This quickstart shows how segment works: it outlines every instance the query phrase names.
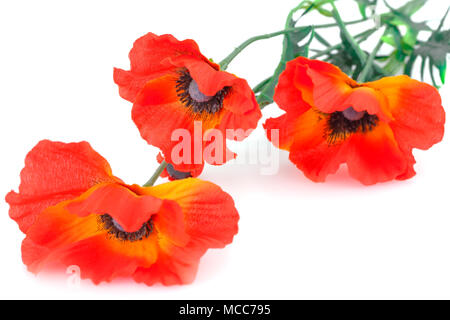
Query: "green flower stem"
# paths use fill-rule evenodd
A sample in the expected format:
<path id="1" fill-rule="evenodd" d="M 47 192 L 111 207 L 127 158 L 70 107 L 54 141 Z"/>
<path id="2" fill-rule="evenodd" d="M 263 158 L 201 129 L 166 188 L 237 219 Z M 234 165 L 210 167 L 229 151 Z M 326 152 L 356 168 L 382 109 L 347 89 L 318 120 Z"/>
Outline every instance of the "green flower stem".
<path id="1" fill-rule="evenodd" d="M 231 62 L 238 55 L 246 48 L 253 43 L 257 41 L 262 40 L 269 39 L 277 36 L 282 35 L 288 34 L 297 31 L 299 31 L 305 27 L 299 27 L 297 28 L 289 28 L 279 31 L 272 33 L 256 36 L 249 39 L 245 41 L 234 50 L 225 58 L 219 63 L 222 70 L 226 70 Z M 326 24 L 322 25 L 314 26 L 315 29 L 322 28 L 336 27 L 340 25 L 337 22 L 332 24 Z M 347 22 L 343 22 L 344 24 L 349 25 L 360 23 L 365 21 L 368 19 L 361 19 Z"/>
<path id="2" fill-rule="evenodd" d="M 364 22 L 368 20 L 372 19 L 372 17 L 367 17 L 369 18 L 364 18 L 356 20 L 345 22 L 343 23 L 346 25 L 352 25 Z M 314 29 L 321 29 L 326 28 L 335 27 L 339 26 L 338 23 L 329 23 L 331 24 L 326 24 L 315 26 L 314 25 Z"/>
<path id="3" fill-rule="evenodd" d="M 271 81 L 272 77 L 273 76 L 269 77 L 262 81 L 253 88 L 253 91 L 255 94 L 260 92 L 265 86 L 266 85 Z"/>
<path id="4" fill-rule="evenodd" d="M 301 30 L 304 27 L 299 27 L 297 28 L 292 28 L 279 31 L 273 33 L 256 36 L 249 39 L 244 42 L 229 54 L 226 58 L 222 60 L 219 64 L 222 70 L 226 70 L 228 66 L 235 57 L 239 54 L 247 47 L 251 44 L 255 42 L 260 40 L 269 39 L 277 36 L 282 35 Z"/>
<path id="5" fill-rule="evenodd" d="M 365 65 L 358 78 L 357 81 L 361 83 L 365 82 L 367 79 L 367 77 L 373 66 L 374 61 L 376 56 L 378 52 L 381 48 L 383 44 L 383 42 L 384 41 L 380 40 L 368 58 Z"/>
<path id="6" fill-rule="evenodd" d="M 156 181 L 167 166 L 169 164 L 164 160 L 163 160 L 157 169 L 149 180 L 142 186 L 147 187 L 153 186 Z"/>
<path id="7" fill-rule="evenodd" d="M 270 104 L 270 102 L 268 102 L 268 98 L 264 95 L 258 95 L 256 98 L 256 100 L 259 106 L 260 110 L 264 109 L 266 106 Z"/>

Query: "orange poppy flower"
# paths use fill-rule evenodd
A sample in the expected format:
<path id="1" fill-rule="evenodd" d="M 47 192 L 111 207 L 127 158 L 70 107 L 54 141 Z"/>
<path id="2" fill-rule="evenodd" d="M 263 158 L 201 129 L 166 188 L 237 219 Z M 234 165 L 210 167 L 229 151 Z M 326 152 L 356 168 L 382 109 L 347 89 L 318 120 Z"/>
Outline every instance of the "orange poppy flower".
<path id="1" fill-rule="evenodd" d="M 194 177 L 194 178 L 199 176 L 203 170 L 204 166 L 202 165 L 197 167 L 192 171 L 185 172 L 185 171 L 178 170 L 178 166 L 168 163 L 166 167 L 161 174 L 160 177 L 164 178 L 168 178 L 171 181 L 184 179 Z M 160 152 L 157 156 L 157 160 L 160 164 L 165 160 L 161 153 Z"/>
<path id="2" fill-rule="evenodd" d="M 94 151 L 87 142 L 67 144 L 42 140 L 26 157 L 26 165 L 22 172 L 19 193 L 12 191 L 5 197 L 10 206 L 10 215 L 26 234 L 22 247 L 22 257 L 29 270 L 36 273 L 45 268 L 77 265 L 80 269 L 82 278 L 89 278 L 96 284 L 119 277 L 132 277 L 136 281 L 151 285 L 157 282 L 167 285 L 190 283 L 194 279 L 200 258 L 208 248 L 220 248 L 230 243 L 237 232 L 238 215 L 231 197 L 214 184 L 191 178 L 151 187 L 141 187 L 137 185 L 127 185 L 112 175 L 107 161 Z"/>
<path id="3" fill-rule="evenodd" d="M 268 138 L 272 140 L 271 129 L 279 129 L 279 142 L 272 141 L 278 147 L 290 152 L 289 158 L 310 179 L 317 182 L 323 182 L 329 174 L 335 173 L 343 162 L 347 164 L 349 174 L 364 184 L 369 185 L 395 179 L 402 180 L 410 178 L 415 175 L 414 167 L 415 161 L 412 152 L 412 148 L 427 149 L 442 140 L 444 132 L 445 115 L 440 95 L 434 87 L 405 76 L 387 77 L 377 81 L 361 84 L 357 83 L 342 72 L 339 68 L 328 63 L 300 57 L 288 63 L 286 69 L 280 77 L 274 98 L 277 103 L 286 113 L 280 117 L 267 120 L 264 126 L 267 130 Z"/>
<path id="4" fill-rule="evenodd" d="M 160 148 L 169 163 L 176 163 L 185 172 L 196 170 L 205 162 L 219 166 L 236 155 L 226 148 L 226 139 L 243 140 L 257 125 L 261 113 L 253 92 L 246 81 L 220 69 L 218 65 L 209 60 L 201 54 L 197 45 L 193 40 L 179 41 L 171 35 L 159 36 L 149 33 L 135 41 L 129 55 L 131 67 L 129 71 L 114 69 L 114 81 L 119 87 L 119 93 L 125 99 L 133 103 L 132 117 L 143 138 L 150 144 Z M 177 129 L 186 129 L 191 136 L 200 141 L 192 141 L 190 154 L 183 154 L 183 160 L 172 159 L 172 152 L 179 141 L 172 138 L 172 133 Z M 212 147 L 211 143 L 215 143 L 221 154 L 211 156 L 202 151 Z M 219 138 L 206 136 L 210 129 L 217 129 L 223 135 Z M 195 121 L 201 122 L 200 137 L 196 134 Z M 226 133 L 228 129 L 241 131 L 237 135 Z M 195 154 L 196 148 L 201 148 L 200 154 Z"/>

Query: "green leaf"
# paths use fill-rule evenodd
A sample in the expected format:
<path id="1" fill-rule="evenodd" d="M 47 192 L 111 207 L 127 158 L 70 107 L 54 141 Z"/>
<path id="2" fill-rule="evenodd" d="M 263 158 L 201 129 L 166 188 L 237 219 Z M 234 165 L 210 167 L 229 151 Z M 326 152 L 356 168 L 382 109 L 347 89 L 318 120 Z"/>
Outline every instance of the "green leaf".
<path id="1" fill-rule="evenodd" d="M 332 17 L 332 12 L 323 8 L 324 5 L 329 3 L 333 3 L 335 1 L 333 0 L 312 0 L 308 1 L 304 1 L 304 3 L 301 8 L 305 10 L 302 15 L 303 16 L 313 10 L 317 10 L 318 12 L 324 16 L 328 17 Z"/>
<path id="2" fill-rule="evenodd" d="M 401 69 L 404 65 L 404 55 L 402 55 L 398 50 L 394 50 L 396 51 L 392 52 L 388 60 L 386 65 L 383 68 L 386 74 L 393 75 L 397 74 Z"/>
<path id="3" fill-rule="evenodd" d="M 384 39 L 385 42 L 393 45 L 392 40 L 394 39 L 389 39 L 390 36 L 398 36 L 393 34 L 391 28 L 398 28 L 402 26 L 406 27 L 406 33 L 401 36 L 401 46 L 399 41 L 396 41 L 396 49 L 405 52 L 407 55 L 411 53 L 417 42 L 418 34 L 422 31 L 429 31 L 431 30 L 425 22 L 416 22 L 411 19 L 411 16 L 421 8 L 426 2 L 426 0 L 414 0 L 410 1 L 403 6 L 397 9 L 392 8 L 385 0 L 385 4 L 392 11 L 381 15 L 381 20 L 382 24 L 387 25 L 390 29 L 391 35 Z M 400 31 L 397 32 L 401 34 Z"/>
<path id="4" fill-rule="evenodd" d="M 443 63 L 444 64 L 439 65 L 438 67 L 440 74 L 441 81 L 444 85 L 445 84 L 446 76 L 447 65 L 447 61 L 445 59 Z"/>
<path id="5" fill-rule="evenodd" d="M 358 4 L 359 8 L 361 14 L 364 19 L 367 19 L 367 9 L 371 7 L 375 7 L 377 4 L 378 0 L 356 0 L 357 4 Z"/>
<path id="6" fill-rule="evenodd" d="M 421 73 L 421 80 L 424 81 L 424 75 L 426 64 L 426 59 L 423 59 L 422 61 L 420 75 Z"/>
<path id="7" fill-rule="evenodd" d="M 416 60 L 417 60 L 418 56 L 414 51 L 409 57 L 408 60 L 407 64 L 405 65 L 404 74 L 409 75 L 407 76 L 412 76 L 412 69 Z"/>
<path id="8" fill-rule="evenodd" d="M 315 33 L 315 38 L 322 44 L 326 47 L 331 47 L 331 44 L 319 34 L 316 31 Z"/>
<path id="9" fill-rule="evenodd" d="M 439 90 L 440 86 L 437 83 L 435 79 L 433 69 L 432 63 L 430 60 L 429 66 L 429 70 L 431 79 L 434 87 L 438 88 Z"/>
<path id="10" fill-rule="evenodd" d="M 352 75 L 354 71 L 359 65 L 358 66 L 355 64 L 355 60 L 353 56 L 349 54 L 349 52 L 343 47 L 342 47 L 336 51 L 336 53 L 330 54 L 326 60 L 328 62 L 339 67 L 343 72 L 350 76 Z"/>
<path id="11" fill-rule="evenodd" d="M 447 57 L 450 52 L 450 30 L 445 30 L 447 31 L 434 32 L 430 37 L 427 42 L 421 42 L 415 52 L 425 60 L 429 59 L 429 64 L 431 70 L 434 67 L 438 69 L 442 83 L 445 83 L 446 74 L 447 66 Z"/>
<path id="12" fill-rule="evenodd" d="M 410 1 L 401 7 L 396 10 L 408 16 L 412 16 L 414 14 L 419 10 L 426 4 L 427 0 L 414 0 Z"/>
<path id="13" fill-rule="evenodd" d="M 359 66 L 363 66 L 366 62 L 367 56 L 362 50 L 358 44 L 348 31 L 338 11 L 332 2 L 333 8 L 333 16 L 337 23 L 340 30 L 340 34 L 344 47 L 348 50 L 350 55 L 356 60 Z"/>
<path id="14" fill-rule="evenodd" d="M 289 61 L 299 56 L 304 52 L 305 48 L 298 45 L 300 41 L 301 41 L 307 37 L 310 33 L 313 33 L 313 29 L 310 25 L 306 27 L 302 28 L 298 31 L 287 34 L 285 38 L 287 39 L 286 48 L 285 50 L 286 52 L 285 60 Z M 309 46 L 308 44 L 308 48 L 309 50 Z"/>
<path id="15" fill-rule="evenodd" d="M 298 46 L 298 49 L 295 50 L 295 57 L 300 57 L 298 56 L 307 57 L 309 56 L 309 50 L 311 43 L 315 36 L 315 33 L 314 28 L 312 28 L 310 33 L 310 37 L 308 41 L 303 45 L 302 46 Z"/>

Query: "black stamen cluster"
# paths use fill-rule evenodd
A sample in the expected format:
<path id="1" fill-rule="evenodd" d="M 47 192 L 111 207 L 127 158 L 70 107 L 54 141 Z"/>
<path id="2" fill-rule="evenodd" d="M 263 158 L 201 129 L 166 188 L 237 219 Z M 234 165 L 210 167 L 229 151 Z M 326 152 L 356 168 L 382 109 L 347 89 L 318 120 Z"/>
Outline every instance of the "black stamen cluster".
<path id="1" fill-rule="evenodd" d="M 190 109 L 193 114 L 203 116 L 213 115 L 221 110 L 223 105 L 223 101 L 226 96 L 230 91 L 231 87 L 225 87 L 219 91 L 209 100 L 205 102 L 200 102 L 193 99 L 189 93 L 189 88 L 190 84 L 193 80 L 189 73 L 187 69 L 184 69 L 178 73 L 180 73 L 179 77 L 176 81 L 176 88 L 177 94 L 183 104 Z"/>
<path id="2" fill-rule="evenodd" d="M 122 241 L 127 241 L 131 242 L 140 241 L 144 239 L 149 237 L 153 230 L 153 223 L 151 219 L 142 225 L 142 226 L 138 231 L 134 232 L 126 232 L 117 228 L 113 222 L 113 218 L 108 214 L 104 214 L 99 216 L 99 223 L 102 229 L 107 231 L 107 233 Z"/>
<path id="3" fill-rule="evenodd" d="M 364 133 L 368 132 L 372 130 L 377 126 L 379 119 L 376 115 L 371 115 L 366 112 L 362 118 L 358 120 L 352 121 L 347 119 L 343 114 L 343 112 L 335 112 L 328 115 L 327 129 L 326 130 L 325 135 L 329 144 L 333 144 L 340 140 L 344 140 L 351 134 L 359 132 Z"/>

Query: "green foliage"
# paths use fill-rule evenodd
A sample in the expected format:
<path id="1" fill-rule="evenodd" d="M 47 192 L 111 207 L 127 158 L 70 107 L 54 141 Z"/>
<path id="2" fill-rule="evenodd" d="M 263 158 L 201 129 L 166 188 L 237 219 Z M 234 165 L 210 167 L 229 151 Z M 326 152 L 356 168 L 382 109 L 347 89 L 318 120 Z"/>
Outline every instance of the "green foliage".
<path id="1" fill-rule="evenodd" d="M 434 85 L 438 87 L 433 71 L 439 70 L 441 83 L 445 82 L 447 63 L 447 57 L 450 52 L 450 30 L 442 30 L 448 10 L 437 29 L 433 30 L 424 22 L 416 22 L 412 16 L 426 4 L 428 0 L 411 0 L 402 6 L 397 8 L 392 7 L 387 1 L 383 0 L 389 10 L 379 15 L 378 23 L 354 36 L 349 31 L 346 25 L 372 20 L 379 0 L 354 0 L 363 19 L 349 22 L 343 22 L 334 0 L 304 0 L 289 13 L 286 21 L 285 30 L 295 29 L 295 31 L 288 32 L 284 35 L 282 55 L 274 74 L 255 87 L 255 93 L 259 94 L 257 98 L 260 105 L 264 106 L 273 102 L 273 94 L 280 74 L 284 71 L 287 62 L 299 56 L 309 57 L 310 51 L 314 52 L 313 59 L 320 58 L 339 67 L 344 72 L 353 78 L 362 81 L 373 81 L 385 76 L 395 75 L 401 73 L 412 76 L 413 67 L 417 61 L 421 60 L 421 70 L 422 80 L 427 67 Z M 300 18 L 314 11 L 324 16 L 333 18 L 336 23 L 314 27 L 310 26 L 296 28 L 298 21 L 293 19 L 293 15 L 302 10 Z M 373 52 L 367 52 L 361 49 L 361 43 L 374 35 L 381 29 L 385 30 Z M 319 28 L 338 27 L 340 32 L 340 42 L 333 45 L 334 39 L 326 39 L 317 32 Z M 384 43 L 393 49 L 381 56 L 377 54 Z M 419 36 L 423 33 L 430 33 L 427 42 L 418 41 Z M 319 43 L 327 49 L 311 48 L 315 43 Z"/>
<path id="2" fill-rule="evenodd" d="M 332 12 L 322 7 L 325 5 L 334 2 L 334 0 L 307 0 L 302 2 L 304 4 L 299 8 L 301 9 L 305 9 L 305 10 L 302 15 L 306 15 L 307 14 L 311 11 L 313 10 L 317 10 L 322 15 L 327 17 L 331 17 L 332 16 Z"/>
<path id="3" fill-rule="evenodd" d="M 360 12 L 363 18 L 367 19 L 367 10 L 370 8 L 375 8 L 377 4 L 378 0 L 355 0 L 357 3 L 359 7 Z"/>
<path id="4" fill-rule="evenodd" d="M 276 84 L 278 83 L 278 79 L 280 75 L 286 68 L 286 63 L 300 56 L 309 56 L 309 47 L 314 36 L 314 31 L 312 26 L 302 28 L 298 31 L 291 33 L 285 35 L 282 55 L 279 63 L 274 73 L 270 79 L 264 86 L 263 88 L 257 88 L 261 91 L 258 97 L 258 103 L 262 106 L 272 103 Z M 291 19 L 287 24 L 288 28 L 295 26 L 295 21 Z M 309 39 L 304 45 L 299 45 L 300 42 L 308 37 L 310 35 Z"/>
<path id="5" fill-rule="evenodd" d="M 434 77 L 434 73 L 433 68 L 436 68 L 439 72 L 441 81 L 444 85 L 445 82 L 447 66 L 447 55 L 450 54 L 450 30 L 441 31 L 445 20 L 450 10 L 447 10 L 437 30 L 433 31 L 427 42 L 419 42 L 418 46 L 411 55 L 405 69 L 405 73 L 410 74 L 415 61 L 420 56 L 422 60 L 422 70 L 425 68 L 426 61 L 428 62 L 430 75 L 434 85 L 437 87 L 438 85 Z M 422 79 L 423 79 L 424 70 L 422 71 Z"/>

